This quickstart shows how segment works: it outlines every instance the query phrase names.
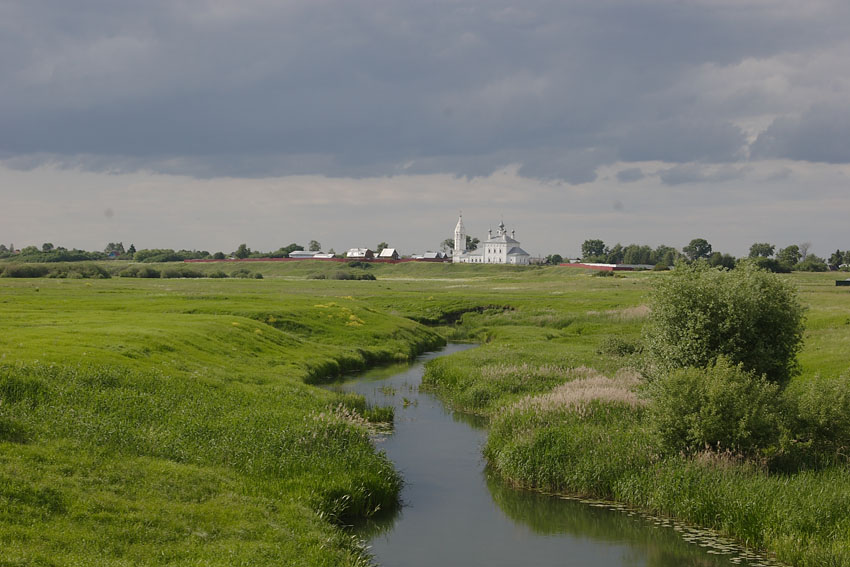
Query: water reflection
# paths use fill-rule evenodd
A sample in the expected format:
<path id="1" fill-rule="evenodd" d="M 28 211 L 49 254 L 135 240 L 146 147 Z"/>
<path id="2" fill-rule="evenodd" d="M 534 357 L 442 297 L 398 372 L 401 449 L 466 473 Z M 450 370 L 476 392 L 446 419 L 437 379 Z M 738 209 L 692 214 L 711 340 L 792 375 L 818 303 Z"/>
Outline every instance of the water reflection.
<path id="1" fill-rule="evenodd" d="M 716 549 L 707 550 L 685 540 L 680 532 L 685 529 L 672 523 L 648 519 L 617 506 L 609 506 L 603 503 L 593 504 L 579 500 L 567 499 L 521 490 L 508 486 L 490 471 L 485 471 L 485 480 L 493 499 L 504 513 L 513 520 L 529 527 L 536 533 L 545 536 L 563 534 L 618 544 L 628 544 L 628 551 L 622 555 L 622 565 L 656 567 L 667 567 L 684 565 L 706 567 L 726 566 L 732 564 L 747 564 L 746 559 L 727 543 L 701 532 L 707 542 L 716 543 Z"/>
<path id="2" fill-rule="evenodd" d="M 394 432 L 375 441 L 395 464 L 405 480 L 400 511 L 370 520 L 356 528 L 359 535 L 369 541 L 377 563 L 389 567 L 446 565 L 481 566 L 615 566 L 678 567 L 685 564 L 706 567 L 759 564 L 756 558 L 732 553 L 735 548 L 695 530 L 649 519 L 626 511 L 514 489 L 487 471 L 480 455 L 486 435 L 481 419 L 447 410 L 435 397 L 419 390 L 425 360 L 468 348 L 472 345 L 450 345 L 443 352 L 428 354 L 413 365 L 395 365 L 371 371 L 356 379 L 333 386 L 337 389 L 362 393 L 371 404 L 394 406 L 395 422 Z"/>

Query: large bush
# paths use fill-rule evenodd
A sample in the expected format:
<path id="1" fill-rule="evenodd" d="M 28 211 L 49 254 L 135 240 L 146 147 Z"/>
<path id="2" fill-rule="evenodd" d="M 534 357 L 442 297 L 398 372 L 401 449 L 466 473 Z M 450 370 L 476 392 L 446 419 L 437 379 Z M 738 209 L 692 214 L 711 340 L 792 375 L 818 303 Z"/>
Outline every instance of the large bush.
<path id="1" fill-rule="evenodd" d="M 39 265 L 7 265 L 2 273 L 2 277 L 19 278 L 36 278 L 43 277 L 49 273 L 49 269 L 45 266 Z"/>
<path id="2" fill-rule="evenodd" d="M 729 451 L 740 454 L 753 455 L 760 449 L 777 445 L 779 438 L 780 411 L 779 386 L 744 370 L 742 365 L 735 365 L 722 356 L 712 365 L 706 368 L 687 368 L 674 370 L 652 382 L 650 386 L 652 401 L 649 411 L 649 420 L 662 448 L 670 452 Z"/>
<path id="3" fill-rule="evenodd" d="M 767 272 L 745 260 L 734 270 L 714 269 L 701 262 L 689 266 L 681 264 L 669 275 L 659 278 L 651 297 L 651 314 L 644 331 L 650 373 L 686 367 L 709 367 L 722 355 L 735 364 L 741 364 L 746 371 L 765 376 L 770 380 L 784 385 L 797 370 L 796 355 L 801 347 L 804 325 L 804 309 L 798 299 L 795 288 L 776 275 Z"/>
<path id="4" fill-rule="evenodd" d="M 791 421 L 790 426 L 792 438 L 786 447 L 801 464 L 826 465 L 837 462 L 846 463 L 850 460 L 850 393 L 850 371 L 838 377 L 817 377 L 817 379 L 794 381 L 784 394 Z"/>

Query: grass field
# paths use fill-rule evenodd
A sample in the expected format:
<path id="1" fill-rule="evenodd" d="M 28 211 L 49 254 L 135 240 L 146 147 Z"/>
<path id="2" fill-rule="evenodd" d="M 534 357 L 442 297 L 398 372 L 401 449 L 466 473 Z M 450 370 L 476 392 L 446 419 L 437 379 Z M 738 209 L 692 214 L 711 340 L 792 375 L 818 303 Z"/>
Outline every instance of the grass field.
<path id="1" fill-rule="evenodd" d="M 545 490 L 608 498 L 716 528 L 799 566 L 850 563 L 850 477 L 845 466 L 784 477 L 712 461 L 654 460 L 643 430 L 641 406 L 617 397 L 633 388 L 638 343 L 646 313 L 646 295 L 660 274 L 648 272 L 598 278 L 578 269 L 437 264 L 386 264 L 355 268 L 325 261 L 241 264 L 264 279 L 0 279 L 0 565 L 176 565 L 203 564 L 356 565 L 367 560 L 361 547 L 338 525 L 396 504 L 400 478 L 369 440 L 367 419 L 374 414 L 359 399 L 341 398 L 309 384 L 386 361 L 406 360 L 449 339 L 482 342 L 481 347 L 430 362 L 425 382 L 456 407 L 495 417 L 486 454 L 498 471 L 517 483 Z M 791 274 L 809 310 L 800 384 L 846 373 L 850 339 L 850 294 L 828 274 Z M 616 384 L 577 413 L 563 408 L 588 394 L 573 387 L 608 380 Z M 341 272 L 374 274 L 375 281 L 313 279 Z M 232 264 L 192 264 L 202 273 L 238 268 Z M 127 265 L 104 262 L 105 269 L 116 274 Z"/>

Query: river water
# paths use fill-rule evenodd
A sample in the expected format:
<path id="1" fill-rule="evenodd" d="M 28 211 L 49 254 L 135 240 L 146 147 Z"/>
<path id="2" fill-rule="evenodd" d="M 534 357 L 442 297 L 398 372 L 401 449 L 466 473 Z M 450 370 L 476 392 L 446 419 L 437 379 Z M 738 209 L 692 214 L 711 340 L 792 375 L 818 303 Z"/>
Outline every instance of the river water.
<path id="1" fill-rule="evenodd" d="M 770 563 L 701 531 L 603 504 L 556 497 L 510 488 L 488 471 L 480 451 L 487 437 L 482 420 L 446 409 L 435 396 L 418 390 L 427 360 L 473 347 L 456 343 L 439 352 L 423 355 L 414 363 L 378 368 L 334 386 L 338 390 L 362 393 L 371 404 L 395 407 L 395 426 L 392 433 L 375 440 L 378 447 L 385 451 L 405 480 L 400 511 L 358 528 L 358 533 L 368 541 L 376 563 L 384 567 L 485 566 L 489 567 L 580 566 L 676 567 L 687 566 L 714 567 L 738 565 L 762 566 Z"/>

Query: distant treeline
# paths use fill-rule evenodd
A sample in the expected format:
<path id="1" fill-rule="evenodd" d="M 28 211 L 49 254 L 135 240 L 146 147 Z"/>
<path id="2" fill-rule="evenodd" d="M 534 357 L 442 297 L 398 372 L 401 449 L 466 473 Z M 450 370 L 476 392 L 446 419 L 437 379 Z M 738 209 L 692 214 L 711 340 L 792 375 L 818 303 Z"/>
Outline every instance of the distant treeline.
<path id="1" fill-rule="evenodd" d="M 149 263 L 178 262 L 193 259 L 224 259 L 231 257 L 242 259 L 266 257 L 275 258 L 286 258 L 292 251 L 305 250 L 303 246 L 293 243 L 270 252 L 253 251 L 242 243 L 231 255 L 220 252 L 213 253 L 198 250 L 150 249 L 137 250 L 132 243 L 126 251 L 122 242 L 108 244 L 103 252 L 56 247 L 51 243 L 44 243 L 41 248 L 34 246 L 28 246 L 18 251 L 11 245 L 0 244 L 0 259 L 8 259 L 13 262 L 30 263 L 47 263 L 93 261 L 115 259 Z"/>
<path id="2" fill-rule="evenodd" d="M 739 262 L 744 259 L 766 270 L 779 273 L 787 273 L 793 271 L 822 272 L 830 270 L 850 270 L 850 250 L 844 251 L 836 250 L 828 260 L 807 252 L 810 244 L 791 245 L 776 252 L 775 245 L 768 243 L 754 243 L 750 248 L 749 254 L 744 258 L 737 258 L 732 255 L 713 250 L 712 245 L 702 238 L 694 239 L 680 251 L 669 246 L 661 245 L 654 249 L 646 245 L 631 244 L 624 246 L 619 243 L 609 248 L 601 239 L 586 240 L 582 245 L 582 261 L 615 264 L 648 265 L 667 267 L 681 260 L 692 262 L 699 260 L 707 262 L 710 266 L 734 269 Z"/>
<path id="3" fill-rule="evenodd" d="M 0 267 L 0 277 L 13 278 L 58 278 L 81 279 L 107 279 L 116 275 L 120 277 L 141 278 L 241 278 L 263 279 L 263 274 L 243 268 L 236 269 L 228 274 L 221 270 L 208 273 L 201 272 L 188 266 L 181 265 L 159 269 L 148 266 L 129 266 L 115 274 L 99 264 L 79 262 L 81 263 L 52 263 L 46 264 L 12 263 Z"/>

